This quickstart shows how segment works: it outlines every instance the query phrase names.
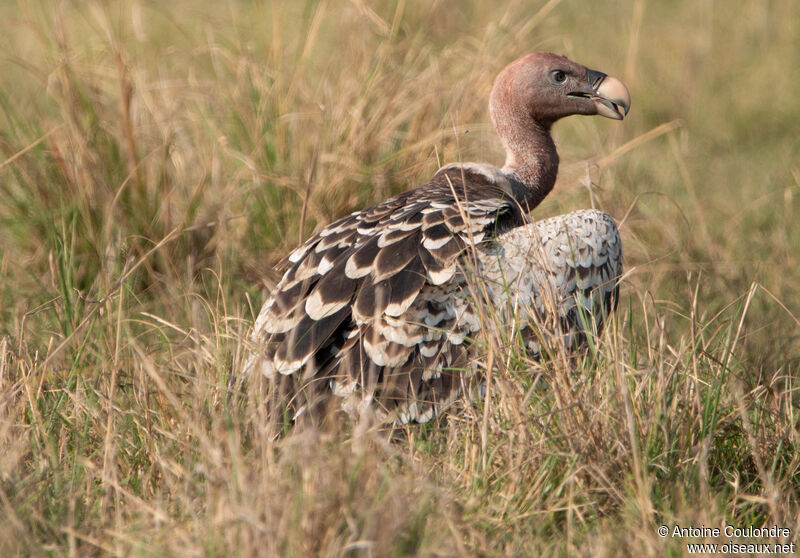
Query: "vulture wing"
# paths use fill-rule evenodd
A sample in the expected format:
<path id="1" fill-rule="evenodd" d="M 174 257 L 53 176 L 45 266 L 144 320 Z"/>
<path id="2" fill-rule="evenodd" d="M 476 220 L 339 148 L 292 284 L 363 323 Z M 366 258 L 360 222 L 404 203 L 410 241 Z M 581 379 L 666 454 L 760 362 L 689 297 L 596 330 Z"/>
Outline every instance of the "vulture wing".
<path id="1" fill-rule="evenodd" d="M 350 214 L 321 230 L 288 256 L 289 267 L 257 318 L 252 339 L 260 349 L 247 365 L 270 377 L 281 375 L 293 377 L 288 389 L 297 397 L 289 405 L 294 413 L 318 402 L 329 387 L 338 395 L 373 393 L 388 416 L 403 412 L 400 422 L 430 418 L 435 411 L 458 394 L 462 373 L 469 365 L 465 340 L 480 328 L 463 295 L 458 294 L 464 281 L 458 272 L 459 256 L 466 247 L 479 244 L 527 222 L 511 195 L 508 180 L 496 167 L 469 164 L 444 166 L 425 187 L 407 191 L 376 206 Z M 408 401 L 419 402 L 422 409 L 408 407 Z"/>

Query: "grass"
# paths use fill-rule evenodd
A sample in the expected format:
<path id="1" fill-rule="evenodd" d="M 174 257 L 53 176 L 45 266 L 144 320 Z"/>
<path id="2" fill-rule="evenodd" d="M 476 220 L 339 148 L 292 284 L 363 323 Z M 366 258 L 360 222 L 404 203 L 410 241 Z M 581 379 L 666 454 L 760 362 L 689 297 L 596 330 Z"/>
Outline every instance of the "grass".
<path id="1" fill-rule="evenodd" d="M 551 555 L 686 554 L 688 539 L 658 537 L 657 526 L 777 525 L 800 531 L 797 387 L 800 364 L 800 297 L 795 272 L 800 261 L 799 52 L 800 13 L 792 0 L 715 2 L 510 3 L 393 1 L 361 2 L 173 2 L 168 8 L 148 2 L 36 2 L 0 5 L 0 388 L 0 551 L 1 555 Z M 247 329 L 278 275 L 272 266 L 316 226 L 426 180 L 443 161 L 502 161 L 501 149 L 488 124 L 486 101 L 494 74 L 524 51 L 551 49 L 624 79 L 632 91 L 633 109 L 624 123 L 574 117 L 556 125 L 563 167 L 555 191 L 535 213 L 538 218 L 594 204 L 621 222 L 628 272 L 617 319 L 577 371 L 555 359 L 536 369 L 503 331 L 487 342 L 491 376 L 488 399 L 448 419 L 406 430 L 392 443 L 376 432 L 343 427 L 270 441 L 258 388 L 230 398 L 227 379 L 245 358 Z"/>

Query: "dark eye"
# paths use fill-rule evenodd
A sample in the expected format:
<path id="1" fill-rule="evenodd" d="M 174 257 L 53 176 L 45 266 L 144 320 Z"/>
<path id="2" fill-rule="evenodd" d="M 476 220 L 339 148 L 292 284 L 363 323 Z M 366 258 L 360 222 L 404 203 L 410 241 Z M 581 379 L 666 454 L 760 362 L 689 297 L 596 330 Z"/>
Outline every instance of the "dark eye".
<path id="1" fill-rule="evenodd" d="M 563 83 L 566 79 L 567 77 L 565 72 L 561 70 L 554 70 L 551 74 L 551 80 L 555 83 L 559 83 L 557 84 Z"/>

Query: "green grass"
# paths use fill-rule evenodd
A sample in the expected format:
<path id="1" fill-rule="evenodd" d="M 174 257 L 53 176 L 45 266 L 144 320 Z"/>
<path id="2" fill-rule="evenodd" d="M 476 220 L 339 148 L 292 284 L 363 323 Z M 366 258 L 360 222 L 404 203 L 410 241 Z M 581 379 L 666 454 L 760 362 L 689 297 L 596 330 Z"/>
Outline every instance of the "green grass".
<path id="1" fill-rule="evenodd" d="M 505 3 L 443 1 L 311 2 L 57 2 L 41 0 L 0 5 L 0 517 L 1 555 L 620 555 L 684 555 L 687 540 L 658 537 L 657 526 L 779 525 L 800 531 L 798 386 L 800 366 L 800 144 L 796 136 L 800 114 L 800 10 L 792 0 L 730 2 Z M 571 117 L 555 127 L 562 163 L 558 185 L 534 216 L 539 218 L 594 204 L 620 221 L 628 273 L 617 318 L 583 364 L 557 358 L 537 367 L 526 358 L 510 329 L 489 337 L 486 350 L 492 366 L 489 398 L 440 421 L 387 436 L 355 425 L 270 439 L 258 381 L 242 394 L 229 394 L 228 377 L 244 361 L 252 318 L 279 276 L 272 266 L 315 227 L 426 180 L 441 163 L 462 160 L 502 161 L 501 149 L 488 124 L 486 105 L 493 77 L 505 64 L 526 51 L 552 49 L 624 80 L 634 101 L 626 121 Z"/>

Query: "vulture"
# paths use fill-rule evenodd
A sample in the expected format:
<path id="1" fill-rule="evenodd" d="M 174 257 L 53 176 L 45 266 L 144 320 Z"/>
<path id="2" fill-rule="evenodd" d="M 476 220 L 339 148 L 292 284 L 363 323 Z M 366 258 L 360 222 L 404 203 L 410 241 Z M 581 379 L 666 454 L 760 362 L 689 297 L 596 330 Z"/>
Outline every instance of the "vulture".
<path id="1" fill-rule="evenodd" d="M 243 374 L 263 373 L 272 387 L 267 404 L 284 420 L 294 421 L 304 414 L 318 420 L 332 408 L 343 408 L 352 414 L 370 406 L 384 425 L 426 422 L 481 384 L 481 337 L 498 323 L 513 324 L 532 359 L 557 342 L 573 350 L 585 344 L 587 333 L 600 330 L 616 304 L 622 268 L 621 240 L 615 222 L 608 214 L 595 210 L 582 210 L 536 222 L 527 216 L 553 188 L 560 160 L 550 132 L 555 121 L 570 115 L 599 115 L 621 121 L 630 108 L 630 95 L 622 81 L 553 53 L 537 52 L 525 55 L 505 67 L 495 79 L 489 101 L 490 118 L 507 154 L 503 168 L 481 163 L 448 164 L 426 183 L 369 208 L 354 212 L 320 230 L 292 252 L 284 262 L 288 269 L 258 314 L 251 337 L 253 349 Z"/>

